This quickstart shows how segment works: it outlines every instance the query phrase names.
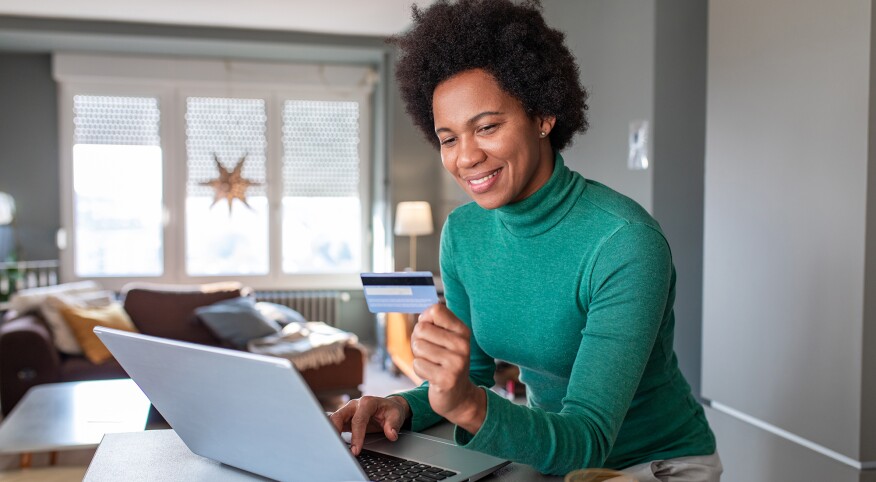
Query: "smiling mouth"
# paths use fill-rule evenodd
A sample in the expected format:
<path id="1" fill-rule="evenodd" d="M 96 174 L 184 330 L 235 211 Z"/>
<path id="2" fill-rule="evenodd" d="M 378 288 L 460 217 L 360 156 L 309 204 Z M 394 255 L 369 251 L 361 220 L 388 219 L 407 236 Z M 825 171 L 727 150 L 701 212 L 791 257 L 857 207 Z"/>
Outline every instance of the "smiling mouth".
<path id="1" fill-rule="evenodd" d="M 497 175 L 501 168 L 500 168 L 485 176 L 479 179 L 470 180 L 469 183 L 475 186 L 481 185 L 485 183 Z"/>

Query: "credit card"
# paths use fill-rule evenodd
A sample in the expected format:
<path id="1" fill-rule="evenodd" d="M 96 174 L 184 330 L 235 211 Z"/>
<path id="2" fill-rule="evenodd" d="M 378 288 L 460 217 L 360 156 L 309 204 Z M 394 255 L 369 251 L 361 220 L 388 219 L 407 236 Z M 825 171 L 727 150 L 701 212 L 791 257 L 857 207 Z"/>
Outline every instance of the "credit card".
<path id="1" fill-rule="evenodd" d="M 397 312 L 402 313 L 421 313 L 431 305 L 438 303 L 438 298 L 432 272 L 393 272 L 391 273 L 362 273 L 361 275 L 366 301 L 370 312 L 375 313 Z"/>

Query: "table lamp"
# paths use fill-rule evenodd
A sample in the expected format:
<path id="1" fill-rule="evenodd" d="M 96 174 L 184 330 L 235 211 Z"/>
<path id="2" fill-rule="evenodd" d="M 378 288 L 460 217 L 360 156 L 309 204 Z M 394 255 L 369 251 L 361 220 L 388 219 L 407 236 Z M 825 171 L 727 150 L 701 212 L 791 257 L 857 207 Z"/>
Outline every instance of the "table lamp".
<path id="1" fill-rule="evenodd" d="M 433 234 L 433 223 L 430 203 L 423 201 L 416 201 L 414 202 L 400 202 L 397 206 L 394 230 L 395 235 L 410 236 L 410 266 L 411 270 L 416 271 L 416 236 Z"/>

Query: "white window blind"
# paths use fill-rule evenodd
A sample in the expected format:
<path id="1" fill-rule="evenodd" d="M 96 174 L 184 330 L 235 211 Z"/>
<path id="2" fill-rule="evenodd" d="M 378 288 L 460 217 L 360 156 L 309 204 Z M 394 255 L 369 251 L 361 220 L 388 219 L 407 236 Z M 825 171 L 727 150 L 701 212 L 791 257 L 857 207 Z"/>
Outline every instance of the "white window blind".
<path id="1" fill-rule="evenodd" d="M 289 100 L 284 102 L 283 119 L 283 136 L 284 156 L 283 171 L 285 196 L 318 197 L 342 197 L 359 195 L 359 184 L 360 162 L 358 150 L 359 138 L 359 104 L 355 102 L 331 101 L 311 101 Z"/>

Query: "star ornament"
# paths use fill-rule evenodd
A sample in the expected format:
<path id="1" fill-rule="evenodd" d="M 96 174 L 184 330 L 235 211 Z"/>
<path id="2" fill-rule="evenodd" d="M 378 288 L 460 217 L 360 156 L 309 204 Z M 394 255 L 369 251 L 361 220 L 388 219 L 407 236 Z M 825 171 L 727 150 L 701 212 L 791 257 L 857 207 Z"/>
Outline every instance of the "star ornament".
<path id="1" fill-rule="evenodd" d="M 241 157 L 233 169 L 229 170 L 222 166 L 216 154 L 214 152 L 213 157 L 219 173 L 219 177 L 199 184 L 203 186 L 211 186 L 214 190 L 214 200 L 210 207 L 211 208 L 222 199 L 226 199 L 228 204 L 229 216 L 231 213 L 233 200 L 237 199 L 252 210 L 246 199 L 246 190 L 251 186 L 258 186 L 263 184 L 246 179 L 242 175 L 242 169 L 248 153 Z"/>

